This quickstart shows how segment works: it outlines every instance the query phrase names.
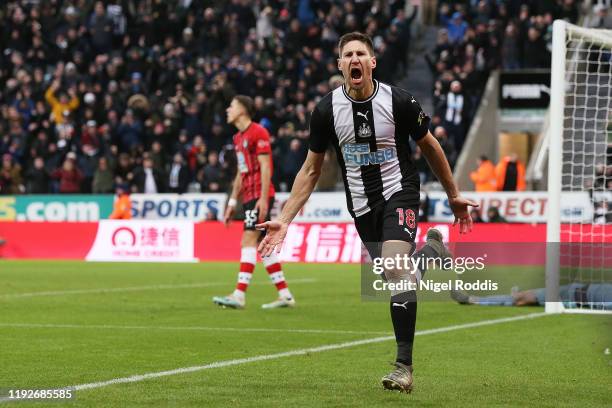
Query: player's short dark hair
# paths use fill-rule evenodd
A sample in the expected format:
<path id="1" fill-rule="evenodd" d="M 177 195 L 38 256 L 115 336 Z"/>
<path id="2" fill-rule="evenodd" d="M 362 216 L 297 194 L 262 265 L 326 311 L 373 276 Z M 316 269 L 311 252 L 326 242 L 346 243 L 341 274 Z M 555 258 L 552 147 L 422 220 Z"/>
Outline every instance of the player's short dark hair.
<path id="1" fill-rule="evenodd" d="M 244 95 L 237 95 L 232 98 L 236 100 L 245 108 L 246 112 L 250 118 L 254 117 L 255 113 L 255 105 L 253 100 L 251 97 Z"/>
<path id="2" fill-rule="evenodd" d="M 338 49 L 340 56 L 342 53 L 342 49 L 348 42 L 353 41 L 359 41 L 365 44 L 369 51 L 372 56 L 374 56 L 374 48 L 372 40 L 369 35 L 359 32 L 355 31 L 342 35 L 339 40 L 338 45 Z"/>

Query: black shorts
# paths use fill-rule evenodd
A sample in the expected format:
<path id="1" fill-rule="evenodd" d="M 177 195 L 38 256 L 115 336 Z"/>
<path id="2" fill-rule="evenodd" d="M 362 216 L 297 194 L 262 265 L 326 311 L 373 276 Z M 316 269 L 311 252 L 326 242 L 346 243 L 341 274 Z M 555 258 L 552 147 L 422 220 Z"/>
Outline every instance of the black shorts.
<path id="1" fill-rule="evenodd" d="M 245 215 L 244 222 L 244 230 L 255 230 L 255 225 L 258 224 L 259 213 L 255 206 L 257 199 L 246 202 L 243 206 Z M 269 202 L 268 213 L 264 221 L 270 221 L 270 214 L 272 207 L 274 203 L 274 197 L 270 197 Z"/>
<path id="2" fill-rule="evenodd" d="M 386 241 L 395 240 L 415 243 L 418 221 L 418 211 L 420 203 L 420 194 L 403 191 L 394 194 L 387 202 L 372 209 L 367 213 L 361 216 L 355 218 L 355 226 L 360 237 L 372 257 L 378 257 L 379 243 Z"/>

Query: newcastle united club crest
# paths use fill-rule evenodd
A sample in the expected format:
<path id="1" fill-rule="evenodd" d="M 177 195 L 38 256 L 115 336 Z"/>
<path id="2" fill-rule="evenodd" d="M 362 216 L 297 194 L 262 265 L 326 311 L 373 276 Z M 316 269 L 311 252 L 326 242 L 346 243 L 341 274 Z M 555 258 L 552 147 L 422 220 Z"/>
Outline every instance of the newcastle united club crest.
<path id="1" fill-rule="evenodd" d="M 372 133 L 371 129 L 367 123 L 362 123 L 360 127 L 358 129 L 358 136 L 361 138 L 367 138 L 371 136 L 373 134 Z"/>

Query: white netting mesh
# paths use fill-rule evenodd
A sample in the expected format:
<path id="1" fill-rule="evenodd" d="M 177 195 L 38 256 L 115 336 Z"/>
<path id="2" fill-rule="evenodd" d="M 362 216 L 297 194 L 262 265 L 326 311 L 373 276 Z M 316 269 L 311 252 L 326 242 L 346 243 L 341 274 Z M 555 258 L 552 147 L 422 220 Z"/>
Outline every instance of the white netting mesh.
<path id="1" fill-rule="evenodd" d="M 612 30 L 596 30 L 569 26 L 566 33 L 565 84 L 565 102 L 563 124 L 561 199 L 581 202 L 586 211 L 576 211 L 569 214 L 561 214 L 561 241 L 572 244 L 562 244 L 561 254 L 560 295 L 567 309 L 597 309 L 603 307 L 596 301 L 603 302 L 593 290 L 596 285 L 612 284 L 612 68 Z M 590 285 L 594 286 L 588 294 L 590 302 L 585 302 Z"/>

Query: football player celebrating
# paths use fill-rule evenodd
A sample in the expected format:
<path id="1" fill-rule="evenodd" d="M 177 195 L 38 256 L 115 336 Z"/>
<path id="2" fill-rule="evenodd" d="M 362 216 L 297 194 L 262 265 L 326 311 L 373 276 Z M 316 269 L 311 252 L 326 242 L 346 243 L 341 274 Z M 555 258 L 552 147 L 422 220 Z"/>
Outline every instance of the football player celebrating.
<path id="1" fill-rule="evenodd" d="M 374 80 L 372 74 L 377 62 L 370 37 L 361 33 L 355 32 L 341 36 L 338 46 L 339 53 L 338 66 L 344 76 L 344 84 L 326 95 L 318 102 L 311 116 L 309 153 L 295 180 L 290 196 L 277 220 L 265 222 L 257 227 L 268 230 L 259 247 L 260 253 L 265 256 L 280 250 L 289 225 L 308 199 L 320 176 L 326 148 L 330 145 L 334 147 L 343 174 L 348 209 L 354 219 L 358 234 L 373 258 L 394 258 L 398 255 L 414 254 L 420 186 L 418 173 L 411 156 L 410 138 L 419 146 L 433 171 L 446 191 L 451 209 L 462 233 L 468 232 L 473 227 L 468 206 L 478 207 L 476 203 L 462 198 L 453 180 L 451 170 L 440 144 L 428 130 L 430 120 L 413 96 L 403 89 Z M 392 290 L 389 307 L 397 344 L 395 370 L 382 378 L 383 388 L 411 392 L 413 379 L 412 355 L 417 309 L 415 290 Z M 451 255 L 442 243 L 442 233 L 432 228 L 427 234 L 427 244 L 412 256 L 430 259 L 445 258 Z M 385 269 L 385 278 L 391 283 L 416 282 L 427 270 L 420 270 L 414 273 L 398 267 Z"/>

